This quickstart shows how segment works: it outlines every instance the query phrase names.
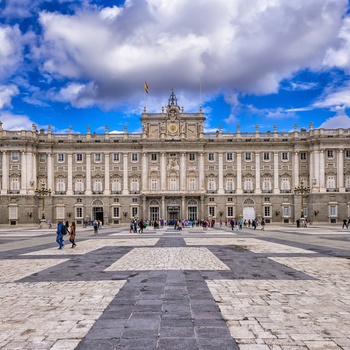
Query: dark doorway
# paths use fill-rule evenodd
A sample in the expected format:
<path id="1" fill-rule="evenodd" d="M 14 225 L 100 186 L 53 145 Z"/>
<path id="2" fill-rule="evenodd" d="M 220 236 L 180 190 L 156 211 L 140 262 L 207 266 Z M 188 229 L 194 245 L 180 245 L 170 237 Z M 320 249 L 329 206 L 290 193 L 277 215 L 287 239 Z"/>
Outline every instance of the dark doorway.
<path id="1" fill-rule="evenodd" d="M 104 218 L 103 212 L 103 208 L 101 207 L 94 207 L 93 210 L 93 219 L 96 220 L 97 220 L 103 223 L 103 216 Z"/>

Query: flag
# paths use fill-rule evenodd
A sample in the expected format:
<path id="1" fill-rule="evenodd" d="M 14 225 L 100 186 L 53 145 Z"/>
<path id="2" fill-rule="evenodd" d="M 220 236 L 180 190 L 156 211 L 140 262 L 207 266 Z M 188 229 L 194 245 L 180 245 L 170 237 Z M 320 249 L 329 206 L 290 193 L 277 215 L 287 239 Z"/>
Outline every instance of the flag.
<path id="1" fill-rule="evenodd" d="M 147 94 L 149 89 L 147 84 L 145 81 L 144 85 L 144 89 Z"/>

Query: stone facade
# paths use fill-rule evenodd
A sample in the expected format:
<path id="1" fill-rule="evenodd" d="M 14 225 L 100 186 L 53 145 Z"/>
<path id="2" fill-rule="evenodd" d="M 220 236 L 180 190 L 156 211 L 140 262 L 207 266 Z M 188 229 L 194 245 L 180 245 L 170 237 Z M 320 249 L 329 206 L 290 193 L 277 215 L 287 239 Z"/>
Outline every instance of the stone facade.
<path id="1" fill-rule="evenodd" d="M 109 133 L 107 126 L 104 134 L 91 133 L 89 126 L 86 134 L 73 134 L 70 128 L 68 134 L 53 134 L 51 129 L 38 131 L 34 124 L 31 131 L 6 131 L 0 126 L 1 149 L 0 166 L 1 181 L 0 224 L 7 225 L 37 224 L 43 218 L 55 222 L 60 219 L 74 221 L 80 224 L 85 220 L 98 219 L 105 225 L 127 223 L 134 218 L 155 219 L 200 219 L 212 218 L 216 220 L 265 218 L 268 223 L 292 223 L 303 214 L 312 222 L 340 222 L 350 216 L 350 129 L 325 130 L 312 128 L 298 130 L 296 125 L 293 132 L 278 132 L 275 126 L 273 131 L 259 132 L 258 125 L 253 133 L 241 132 L 238 124 L 236 133 L 224 133 L 220 125 L 214 134 L 203 133 L 205 117 L 201 109 L 196 113 L 186 113 L 178 106 L 176 97 L 173 91 L 166 107 L 162 107 L 161 113 L 148 113 L 145 107 L 141 117 L 142 134 L 130 134 L 125 127 L 123 134 Z"/>

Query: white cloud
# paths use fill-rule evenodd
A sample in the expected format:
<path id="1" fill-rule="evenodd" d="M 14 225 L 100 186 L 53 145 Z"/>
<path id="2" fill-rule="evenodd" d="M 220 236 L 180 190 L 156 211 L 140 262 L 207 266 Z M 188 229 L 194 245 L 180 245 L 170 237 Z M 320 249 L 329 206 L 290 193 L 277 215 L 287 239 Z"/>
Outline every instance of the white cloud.
<path id="1" fill-rule="evenodd" d="M 2 125 L 3 129 L 11 131 L 20 130 L 30 130 L 32 129 L 32 125 L 33 123 L 28 116 L 22 115 L 15 115 L 11 113 L 7 112 L 1 112 L 0 110 L 0 121 L 4 124 Z"/>
<path id="2" fill-rule="evenodd" d="M 282 79 L 305 67 L 321 67 L 327 50 L 336 45 L 347 4 L 347 0 L 296 0 L 292 1 L 262 0 L 238 0 L 234 1 L 218 0 L 214 3 L 210 0 L 187 1 L 183 0 L 140 0 L 126 2 L 124 7 L 112 7 L 78 12 L 74 15 L 40 12 L 40 22 L 43 28 L 43 36 L 39 47 L 33 50 L 34 57 L 43 61 L 42 71 L 56 78 L 66 78 L 94 86 L 93 93 L 80 106 L 89 106 L 93 103 L 104 106 L 110 106 L 126 100 L 135 104 L 139 99 L 144 79 L 152 89 L 152 94 L 160 96 L 174 84 L 195 95 L 200 81 L 204 82 L 205 92 L 217 94 L 228 88 L 249 93 L 262 94 L 276 92 Z"/>
<path id="3" fill-rule="evenodd" d="M 335 110 L 345 107 L 350 107 L 350 85 L 346 86 L 345 86 L 335 89 L 335 90 L 331 88 L 325 91 L 324 96 L 323 96 L 317 101 L 313 104 L 313 107 L 318 108 L 329 108 Z"/>
<path id="4" fill-rule="evenodd" d="M 0 109 L 1 109 L 6 106 L 10 106 L 11 104 L 12 97 L 17 95 L 19 92 L 17 86 L 13 85 L 10 85 L 6 86 L 0 86 Z"/>
<path id="5" fill-rule="evenodd" d="M 350 128 L 350 119 L 348 115 L 343 111 L 345 110 L 340 110 L 336 115 L 336 116 L 329 118 L 319 126 L 319 128 L 330 129 L 334 129 L 341 128 L 345 129 Z"/>

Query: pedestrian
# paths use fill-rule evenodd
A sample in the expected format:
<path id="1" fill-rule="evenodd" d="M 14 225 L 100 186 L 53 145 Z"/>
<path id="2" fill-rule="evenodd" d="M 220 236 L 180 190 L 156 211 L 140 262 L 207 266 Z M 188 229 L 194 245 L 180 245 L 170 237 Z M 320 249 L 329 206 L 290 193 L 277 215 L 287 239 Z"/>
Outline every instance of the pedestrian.
<path id="1" fill-rule="evenodd" d="M 72 222 L 71 226 L 70 227 L 70 233 L 69 240 L 72 244 L 71 248 L 75 248 L 76 246 L 75 241 L 76 233 L 76 229 L 75 222 Z"/>
<path id="2" fill-rule="evenodd" d="M 93 225 L 94 231 L 94 235 L 96 233 L 97 235 L 98 231 L 98 221 L 96 220 L 94 220 Z"/>
<path id="3" fill-rule="evenodd" d="M 264 217 L 261 221 L 261 230 L 264 231 L 265 229 L 264 230 L 265 224 L 265 222 Z"/>
<path id="4" fill-rule="evenodd" d="M 61 250 L 64 246 L 64 242 L 63 235 L 65 234 L 66 230 L 65 226 L 64 225 L 62 220 L 60 220 L 57 226 L 57 228 L 56 235 L 57 233 L 56 241 L 59 246 L 58 250 L 59 249 Z"/>
<path id="5" fill-rule="evenodd" d="M 347 219 L 344 219 L 343 222 L 342 228 L 348 228 Z"/>
<path id="6" fill-rule="evenodd" d="M 297 218 L 296 223 L 297 228 L 301 227 L 300 226 L 300 220 L 298 219 Z"/>

